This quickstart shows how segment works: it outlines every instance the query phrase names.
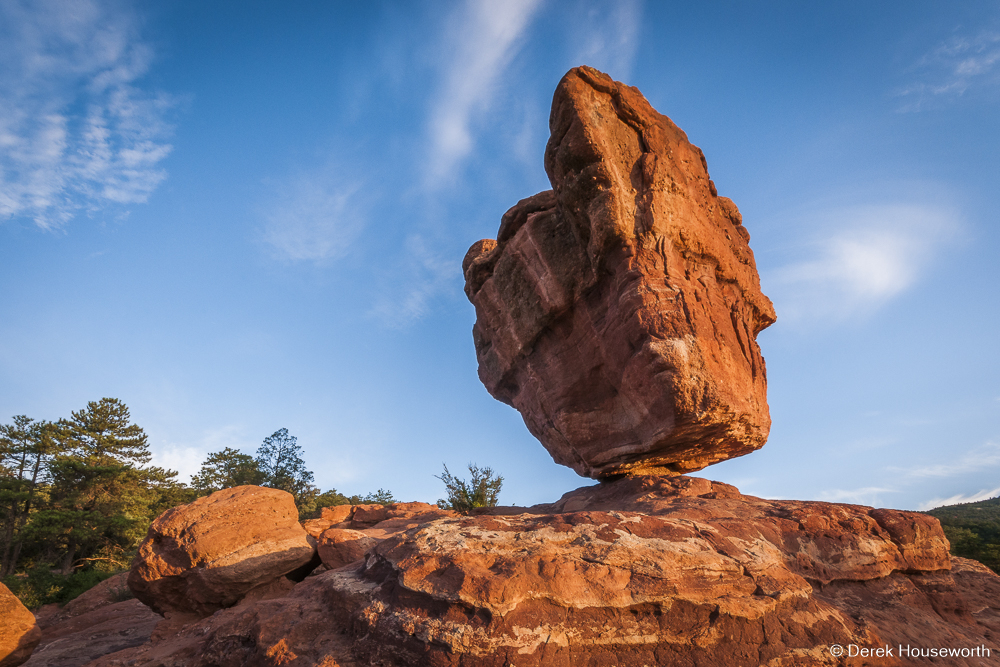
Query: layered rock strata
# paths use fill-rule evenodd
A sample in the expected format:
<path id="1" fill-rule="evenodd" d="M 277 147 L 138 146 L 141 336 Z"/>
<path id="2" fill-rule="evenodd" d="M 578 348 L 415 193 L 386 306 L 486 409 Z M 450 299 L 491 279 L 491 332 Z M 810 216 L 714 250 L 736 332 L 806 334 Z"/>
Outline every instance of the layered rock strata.
<path id="1" fill-rule="evenodd" d="M 357 562 L 307 578 L 281 597 L 241 603 L 205 619 L 170 617 L 161 622 L 149 643 L 97 659 L 92 666 L 279 665 L 345 667 L 357 665 L 477 667 L 695 665 L 731 666 L 892 665 L 917 664 L 894 658 L 841 659 L 830 652 L 834 646 L 992 647 L 1000 626 L 1000 577 L 974 562 L 951 558 L 938 521 L 924 514 L 818 502 L 772 501 L 742 495 L 734 487 L 697 478 L 640 476 L 578 489 L 555 503 L 527 508 L 495 508 L 475 516 L 438 518 L 385 538 Z M 958 657 L 948 665 L 979 665 L 982 659 Z"/>
<path id="2" fill-rule="evenodd" d="M 128 585 L 138 599 L 158 612 L 185 612 L 207 615 L 236 603 L 255 588 L 274 585 L 275 580 L 287 576 L 301 580 L 315 564 L 316 551 L 298 520 L 298 512 L 291 494 L 280 490 L 251 486 L 242 486 L 220 491 L 167 511 L 154 521 L 135 558 L 128 579 Z"/>
<path id="3" fill-rule="evenodd" d="M 717 195 L 702 153 L 671 120 L 655 111 L 640 92 L 588 67 L 572 69 L 561 81 L 554 96 L 544 166 L 554 189 L 521 201 L 503 216 L 497 238 L 474 243 L 463 262 L 467 295 L 477 310 L 474 337 L 481 379 L 492 396 L 519 409 L 529 429 L 557 461 L 586 476 L 601 478 L 628 473 L 685 473 L 762 447 L 769 431 L 765 367 L 755 336 L 776 320 L 772 304 L 761 292 L 748 232 L 733 201 Z"/>

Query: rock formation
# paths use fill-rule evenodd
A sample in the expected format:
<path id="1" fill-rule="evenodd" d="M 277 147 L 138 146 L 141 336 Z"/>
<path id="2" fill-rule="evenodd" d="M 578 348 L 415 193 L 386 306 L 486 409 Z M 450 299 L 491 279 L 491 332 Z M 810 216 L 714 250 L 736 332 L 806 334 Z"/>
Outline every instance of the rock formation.
<path id="1" fill-rule="evenodd" d="M 41 631 L 37 624 L 34 616 L 4 584 L 0 583 L 0 667 L 13 667 L 20 665 L 26 661 L 41 638 Z"/>
<path id="2" fill-rule="evenodd" d="M 60 608 L 54 604 L 41 608 L 36 615 L 42 632 L 40 642 L 25 665 L 29 667 L 80 667 L 95 659 L 148 642 L 155 628 L 162 618 L 147 606 L 135 599 L 128 599 L 129 593 L 126 583 L 126 573 L 121 573 L 102 582 Z"/>
<path id="3" fill-rule="evenodd" d="M 284 491 L 253 486 L 243 486 L 220 491 L 167 511 L 155 520 L 133 563 L 127 583 L 137 598 L 158 612 L 188 612 L 207 615 L 236 603 L 256 587 L 272 585 L 275 580 L 285 576 L 300 579 L 309 571 L 316 551 L 298 520 L 298 512 L 291 494 Z"/>
<path id="4" fill-rule="evenodd" d="M 475 667 L 697 665 L 729 666 L 902 665 L 898 659 L 840 660 L 830 653 L 833 645 L 872 647 L 892 645 L 972 647 L 989 645 L 1000 630 L 1000 578 L 979 564 L 950 557 L 938 521 L 924 514 L 829 503 L 764 500 L 742 495 L 732 486 L 689 477 L 637 476 L 578 489 L 555 503 L 527 508 L 497 508 L 466 517 L 446 515 L 386 536 L 359 561 L 313 575 L 272 599 L 245 599 L 206 618 L 168 614 L 146 643 L 95 659 L 89 667 L 291 666 Z M 367 516 L 391 514 L 392 507 L 362 510 Z M 948 665 L 979 665 L 980 660 L 956 658 Z"/>
<path id="5" fill-rule="evenodd" d="M 544 166 L 554 189 L 521 201 L 503 216 L 497 238 L 474 243 L 463 263 L 467 294 L 477 310 L 474 337 L 481 380 L 494 397 L 519 409 L 529 429 L 559 462 L 586 476 L 600 478 L 634 472 L 669 474 L 689 472 L 760 448 L 770 428 L 764 363 L 755 337 L 776 319 L 771 302 L 762 294 L 748 235 L 734 202 L 717 195 L 702 153 L 671 120 L 655 111 L 640 92 L 585 66 L 565 75 L 554 95 Z"/>

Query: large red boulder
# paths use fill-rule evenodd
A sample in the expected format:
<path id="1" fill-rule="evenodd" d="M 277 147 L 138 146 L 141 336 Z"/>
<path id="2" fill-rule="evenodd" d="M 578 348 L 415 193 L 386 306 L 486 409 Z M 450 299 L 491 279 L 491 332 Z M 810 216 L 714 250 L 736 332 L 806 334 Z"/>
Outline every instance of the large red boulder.
<path id="1" fill-rule="evenodd" d="M 243 486 L 219 491 L 188 504 L 168 510 L 154 521 L 133 563 L 127 582 L 137 598 L 161 614 L 170 611 L 208 615 L 219 609 L 233 605 L 256 587 L 270 585 L 277 579 L 286 575 L 301 578 L 315 557 L 315 551 L 298 519 L 298 512 L 291 494 L 280 490 L 251 486 Z"/>
<path id="2" fill-rule="evenodd" d="M 671 120 L 655 111 L 640 92 L 588 67 L 572 69 L 559 84 L 553 102 L 544 166 L 554 189 L 520 201 L 502 217 L 497 239 L 474 243 L 463 262 L 467 293 L 477 312 L 473 334 L 482 382 L 494 397 L 519 409 L 529 429 L 559 462 L 586 476 L 601 478 L 626 473 L 683 473 L 756 450 L 765 443 L 769 430 L 765 367 L 755 336 L 776 319 L 771 302 L 762 294 L 747 231 L 733 201 L 717 195 L 702 153 Z"/>
<path id="3" fill-rule="evenodd" d="M 0 582 L 0 667 L 14 667 L 23 663 L 28 659 L 41 638 L 41 629 L 37 626 L 35 617 L 7 587 Z"/>

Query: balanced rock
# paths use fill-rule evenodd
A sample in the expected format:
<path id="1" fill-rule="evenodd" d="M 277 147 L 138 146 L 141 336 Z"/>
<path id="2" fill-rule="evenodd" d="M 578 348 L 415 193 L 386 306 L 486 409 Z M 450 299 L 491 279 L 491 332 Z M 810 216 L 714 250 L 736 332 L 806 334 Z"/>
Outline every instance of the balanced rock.
<path id="1" fill-rule="evenodd" d="M 553 189 L 521 201 L 503 216 L 496 239 L 474 243 L 463 263 L 467 294 L 477 310 L 474 337 L 481 379 L 492 396 L 515 407 L 555 460 L 596 479 L 630 473 L 683 473 L 753 451 L 765 443 L 769 430 L 765 367 L 755 336 L 776 319 L 771 302 L 762 294 L 748 235 L 734 202 L 717 194 L 702 153 L 671 120 L 655 111 L 640 92 L 588 67 L 572 69 L 561 81 L 554 96 L 544 165 Z"/>
<path id="2" fill-rule="evenodd" d="M 207 615 L 236 603 L 255 587 L 271 585 L 275 580 L 286 575 L 300 580 L 314 564 L 315 551 L 298 519 L 298 512 L 291 494 L 280 490 L 251 486 L 243 486 L 219 491 L 188 504 L 168 510 L 154 521 L 133 563 L 127 582 L 137 598 L 161 614 L 170 611 Z"/>
<path id="3" fill-rule="evenodd" d="M 0 667 L 13 667 L 23 664 L 29 657 L 41 638 L 41 629 L 37 626 L 35 617 L 5 585 L 0 582 Z"/>

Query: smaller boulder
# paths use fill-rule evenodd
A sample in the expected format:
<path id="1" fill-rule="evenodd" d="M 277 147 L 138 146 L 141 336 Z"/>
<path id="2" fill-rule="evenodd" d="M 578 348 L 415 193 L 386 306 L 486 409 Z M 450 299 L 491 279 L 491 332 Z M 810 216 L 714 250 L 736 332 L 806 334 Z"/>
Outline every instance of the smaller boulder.
<path id="1" fill-rule="evenodd" d="M 321 509 L 321 518 L 333 524 L 339 523 L 350 520 L 350 518 L 357 506 L 355 505 L 346 504 L 329 507 L 325 507 Z"/>
<path id="2" fill-rule="evenodd" d="M 370 537 L 361 531 L 348 529 L 330 528 L 323 533 L 317 540 L 317 549 L 323 565 L 330 569 L 336 569 L 363 559 L 367 551 L 378 544 L 380 540 Z"/>
<path id="3" fill-rule="evenodd" d="M 284 576 L 304 576 L 315 556 L 315 549 L 309 542 L 307 533 L 300 524 L 292 495 L 284 491 L 254 486 L 242 486 L 222 490 L 188 504 L 168 510 L 154 521 L 133 563 L 128 579 L 128 585 L 137 598 L 158 612 L 188 612 L 206 616 L 240 601 L 250 590 Z"/>
<path id="4" fill-rule="evenodd" d="M 36 622 L 35 617 L 7 587 L 0 582 L 0 667 L 14 667 L 23 663 L 27 660 L 41 639 L 41 631 Z"/>

